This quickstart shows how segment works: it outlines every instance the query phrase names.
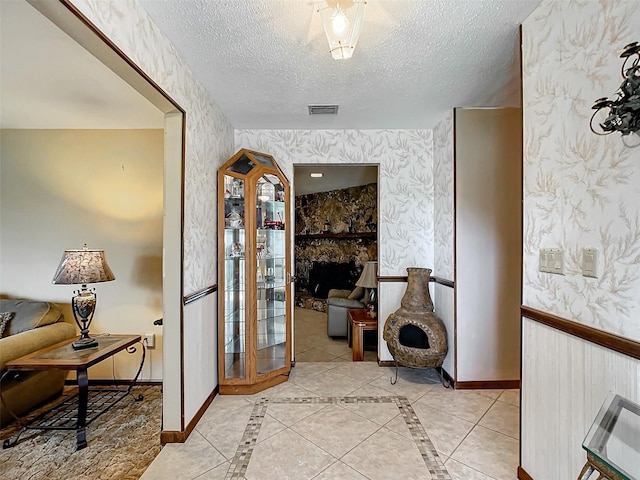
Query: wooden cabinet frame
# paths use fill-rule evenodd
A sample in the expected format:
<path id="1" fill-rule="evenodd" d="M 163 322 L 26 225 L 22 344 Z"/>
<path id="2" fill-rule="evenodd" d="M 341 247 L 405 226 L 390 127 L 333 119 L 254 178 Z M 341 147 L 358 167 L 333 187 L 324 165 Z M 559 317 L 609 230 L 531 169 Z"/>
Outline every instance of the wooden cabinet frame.
<path id="1" fill-rule="evenodd" d="M 291 277 L 289 183 L 273 158 L 267 154 L 241 149 L 218 170 L 218 268 L 219 288 L 218 362 L 220 394 L 252 394 L 286 381 L 291 367 Z M 272 200 L 258 199 L 258 185 L 270 183 L 264 179 L 276 181 L 274 189 L 276 197 Z M 239 189 L 228 191 L 234 180 L 242 180 L 242 198 L 237 197 Z M 265 211 L 270 208 L 281 220 L 267 219 Z M 269 257 L 270 246 L 279 252 Z M 263 348 L 259 344 L 259 334 L 263 339 Z M 232 327 L 235 331 L 231 336 L 227 330 Z M 265 265 L 272 265 L 265 273 Z M 263 333 L 266 327 L 272 333 Z M 263 307 L 259 308 L 259 299 Z"/>

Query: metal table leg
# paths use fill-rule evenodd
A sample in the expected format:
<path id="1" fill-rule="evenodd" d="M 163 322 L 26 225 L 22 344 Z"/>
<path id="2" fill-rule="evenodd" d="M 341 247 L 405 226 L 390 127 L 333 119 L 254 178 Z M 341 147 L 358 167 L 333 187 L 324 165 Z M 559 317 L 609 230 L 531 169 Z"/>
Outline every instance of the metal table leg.
<path id="1" fill-rule="evenodd" d="M 66 398 L 27 423 L 16 415 L 5 403 L 0 390 L 0 401 L 23 426 L 20 432 L 12 439 L 5 439 L 1 448 L 7 449 L 16 445 L 23 432 L 27 430 L 75 430 L 77 451 L 87 447 L 86 429 L 88 425 L 124 398 L 131 395 L 136 403 L 144 399 L 142 394 L 134 395 L 132 389 L 136 384 L 142 370 L 146 355 L 146 347 L 140 342 L 142 351 L 140 363 L 135 376 L 126 389 L 100 389 L 92 392 L 92 404 L 89 405 L 90 392 L 88 386 L 88 374 L 86 368 L 77 369 L 78 394 Z M 132 354 L 138 350 L 132 345 L 126 349 L 127 353 Z M 5 371 L 2 375 L 2 381 L 9 375 L 16 372 Z"/>
<path id="2" fill-rule="evenodd" d="M 86 422 L 88 399 L 88 375 L 86 369 L 77 369 L 77 378 L 79 390 L 78 401 L 78 413 L 76 435 L 77 451 L 87 447 L 86 432 Z"/>

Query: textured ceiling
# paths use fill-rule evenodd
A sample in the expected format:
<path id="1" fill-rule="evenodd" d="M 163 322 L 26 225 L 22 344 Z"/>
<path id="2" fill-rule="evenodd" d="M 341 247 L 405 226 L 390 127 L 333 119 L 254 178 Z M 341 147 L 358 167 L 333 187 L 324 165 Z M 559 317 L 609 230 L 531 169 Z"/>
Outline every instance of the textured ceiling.
<path id="1" fill-rule="evenodd" d="M 540 2 L 536 0 L 369 0 L 363 31 L 352 59 L 339 61 L 331 58 L 317 8 L 318 2 L 302 0 L 140 0 L 141 4 L 159 26 L 236 128 L 292 129 L 357 128 L 431 128 L 453 107 L 515 106 L 519 104 L 518 26 Z M 337 116 L 308 116 L 307 104 L 334 104 L 341 105 Z"/>
<path id="2" fill-rule="evenodd" d="M 0 0 L 0 128 L 67 129 L 111 129 L 164 128 L 164 115 L 146 99 L 25 1 Z"/>

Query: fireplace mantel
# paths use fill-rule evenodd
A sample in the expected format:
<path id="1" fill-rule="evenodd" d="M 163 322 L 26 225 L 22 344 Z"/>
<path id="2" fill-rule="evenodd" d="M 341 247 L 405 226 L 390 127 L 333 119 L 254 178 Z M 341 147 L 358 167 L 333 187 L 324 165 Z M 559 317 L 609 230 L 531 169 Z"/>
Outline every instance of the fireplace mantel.
<path id="1" fill-rule="evenodd" d="M 307 234 L 295 234 L 295 240 L 298 241 L 303 240 L 326 239 L 343 239 L 347 240 L 352 239 L 377 239 L 377 232 L 370 232 L 350 233 L 346 232 L 344 233 L 329 233 Z"/>

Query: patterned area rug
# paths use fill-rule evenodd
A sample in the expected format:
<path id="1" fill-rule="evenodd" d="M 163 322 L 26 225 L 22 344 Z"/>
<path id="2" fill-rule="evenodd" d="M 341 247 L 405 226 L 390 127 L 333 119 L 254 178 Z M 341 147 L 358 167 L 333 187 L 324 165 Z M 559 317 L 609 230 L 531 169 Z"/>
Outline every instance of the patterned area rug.
<path id="1" fill-rule="evenodd" d="M 88 426 L 87 431 L 88 447 L 77 452 L 75 431 L 53 431 L 29 430 L 24 432 L 14 447 L 0 450 L 0 477 L 15 480 L 32 480 L 49 479 L 53 480 L 80 479 L 138 479 L 160 451 L 160 439 L 162 400 L 160 386 L 136 386 L 131 390 L 134 395 L 144 395 L 144 401 L 135 402 L 133 396 L 127 396 Z M 15 422 L 0 431 L 0 439 L 14 438 L 22 428 Z M 75 388 L 66 388 L 63 397 L 75 394 Z M 46 406 L 28 417 L 35 417 Z M 48 406 L 61 402 L 59 397 Z"/>

